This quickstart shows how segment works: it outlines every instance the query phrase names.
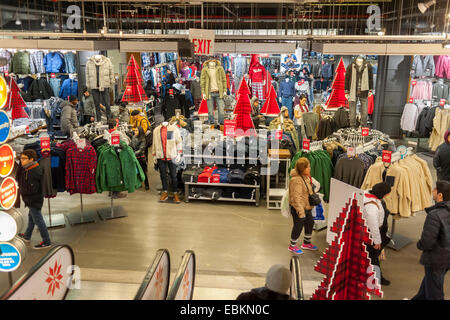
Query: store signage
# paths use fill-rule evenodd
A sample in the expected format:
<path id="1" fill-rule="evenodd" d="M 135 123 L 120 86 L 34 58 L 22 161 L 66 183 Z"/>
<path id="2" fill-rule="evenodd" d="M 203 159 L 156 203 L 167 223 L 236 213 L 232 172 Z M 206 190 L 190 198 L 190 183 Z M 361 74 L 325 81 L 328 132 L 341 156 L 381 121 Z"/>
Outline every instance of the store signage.
<path id="1" fill-rule="evenodd" d="M 446 103 L 446 99 L 440 99 L 440 106 L 444 106 Z"/>
<path id="2" fill-rule="evenodd" d="M 300 86 L 304 84 L 304 80 L 303 79 L 299 81 L 298 82 L 299 87 Z"/>
<path id="3" fill-rule="evenodd" d="M 13 169 L 14 165 L 14 154 L 13 149 L 7 144 L 3 144 L 5 145 L 0 146 L 0 177 L 4 178 L 10 175 Z"/>
<path id="4" fill-rule="evenodd" d="M 354 147 L 348 147 L 347 150 L 347 156 L 350 157 L 355 157 L 356 153 L 356 151 Z"/>
<path id="5" fill-rule="evenodd" d="M 17 224 L 13 217 L 7 213 L 5 212 L 0 211 L 0 241 L 6 242 L 11 240 L 16 236 L 17 232 Z"/>
<path id="6" fill-rule="evenodd" d="M 391 161 L 392 151 L 384 150 L 382 152 L 382 161 L 386 163 L 391 163 Z"/>
<path id="7" fill-rule="evenodd" d="M 308 151 L 310 150 L 310 140 L 308 139 L 304 139 L 303 142 L 303 150 Z"/>
<path id="8" fill-rule="evenodd" d="M 411 82 L 412 86 L 415 86 L 417 82 L 418 81 L 414 80 Z"/>
<path id="9" fill-rule="evenodd" d="M 49 150 L 50 150 L 50 137 L 41 137 L 40 139 L 40 143 L 42 151 Z"/>
<path id="10" fill-rule="evenodd" d="M 30 130 L 29 126 L 26 126 L 25 131 L 26 134 L 30 134 Z"/>
<path id="11" fill-rule="evenodd" d="M 4 242 L 5 243 L 0 243 L 0 272 L 10 272 L 15 270 L 20 266 L 21 260 L 21 255 L 19 249 L 15 246 L 13 244 Z"/>
<path id="12" fill-rule="evenodd" d="M 119 145 L 120 143 L 120 135 L 118 134 L 112 134 L 111 137 L 111 145 Z"/>
<path id="13" fill-rule="evenodd" d="M 9 76 L 9 72 L 7 71 L 4 72 L 5 77 L 8 77 Z"/>
<path id="14" fill-rule="evenodd" d="M 9 88 L 5 79 L 3 76 L 0 76 L 0 108 L 2 108 L 6 105 L 8 98 L 7 100 L 9 89 Z"/>
<path id="15" fill-rule="evenodd" d="M 215 30 L 194 29 L 190 28 L 189 31 L 189 40 L 193 43 L 194 47 L 194 55 L 214 55 Z"/>
<path id="16" fill-rule="evenodd" d="M 368 136 L 369 134 L 369 128 L 365 127 L 363 127 L 362 130 L 362 136 Z"/>
<path id="17" fill-rule="evenodd" d="M 16 201 L 17 197 L 17 192 L 18 190 L 17 183 L 14 178 L 10 177 L 7 177 L 7 178 L 3 180 L 0 186 L 0 204 L 3 209 L 7 210 L 11 209 L 14 205 Z"/>
<path id="18" fill-rule="evenodd" d="M 10 127 L 10 120 L 6 112 L 0 110 L 0 144 L 4 143 L 8 138 L 9 137 Z"/>
<path id="19" fill-rule="evenodd" d="M 236 120 L 224 120 L 224 136 L 229 136 L 231 137 L 235 135 Z"/>
<path id="20" fill-rule="evenodd" d="M 415 100 L 411 97 L 409 100 L 409 103 L 413 103 L 414 101 Z"/>
<path id="21" fill-rule="evenodd" d="M 56 74 L 55 73 L 51 73 L 51 78 L 56 78 Z"/>
<path id="22" fill-rule="evenodd" d="M 283 132 L 283 130 L 276 130 L 275 137 L 277 140 L 282 140 Z"/>

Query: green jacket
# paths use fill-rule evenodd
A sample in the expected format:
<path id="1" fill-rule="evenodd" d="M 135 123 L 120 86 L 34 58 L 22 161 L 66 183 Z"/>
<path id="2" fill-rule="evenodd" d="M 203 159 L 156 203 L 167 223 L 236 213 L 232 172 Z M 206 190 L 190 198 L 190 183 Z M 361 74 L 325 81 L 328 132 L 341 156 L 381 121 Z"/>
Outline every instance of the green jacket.
<path id="1" fill-rule="evenodd" d="M 211 92 L 210 83 L 210 77 L 208 73 L 208 63 L 214 61 L 216 64 L 216 80 L 219 91 L 219 96 L 222 100 L 227 89 L 227 84 L 225 72 L 219 60 L 212 59 L 204 62 L 203 67 L 201 72 L 200 81 L 201 89 L 202 93 L 206 95 L 206 99 L 210 99 L 210 90 Z"/>
<path id="2" fill-rule="evenodd" d="M 97 192 L 100 193 L 104 191 L 128 191 L 129 193 L 133 192 L 140 187 L 145 178 L 144 172 L 135 156 L 132 148 L 128 146 L 124 142 L 120 142 L 121 150 L 118 154 L 114 146 L 106 144 L 98 148 L 98 161 L 96 176 Z"/>
<path id="3" fill-rule="evenodd" d="M 20 51 L 16 52 L 11 60 L 10 69 L 12 73 L 17 74 L 29 74 L 31 73 L 30 68 L 30 56 L 28 52 L 24 51 Z"/>

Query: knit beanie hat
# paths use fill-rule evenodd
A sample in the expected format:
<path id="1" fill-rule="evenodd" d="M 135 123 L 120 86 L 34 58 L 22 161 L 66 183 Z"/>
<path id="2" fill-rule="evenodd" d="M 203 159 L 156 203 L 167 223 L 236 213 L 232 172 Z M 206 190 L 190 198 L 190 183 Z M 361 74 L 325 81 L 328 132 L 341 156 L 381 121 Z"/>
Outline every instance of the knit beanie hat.
<path id="1" fill-rule="evenodd" d="M 370 193 L 374 195 L 379 199 L 383 199 L 383 197 L 391 192 L 391 186 L 385 182 L 380 182 L 382 183 L 375 184 L 369 192 Z"/>
<path id="2" fill-rule="evenodd" d="M 268 271 L 266 275 L 266 287 L 271 290 L 280 294 L 287 294 L 288 291 L 291 285 L 291 271 L 284 266 L 280 264 L 276 264 L 271 267 Z"/>
<path id="3" fill-rule="evenodd" d="M 131 112 L 131 116 L 136 116 L 140 114 L 139 110 L 134 110 Z"/>
<path id="4" fill-rule="evenodd" d="M 448 138 L 450 134 L 450 130 L 448 130 L 445 132 L 444 139 L 445 143 L 447 143 L 448 145 L 449 141 L 448 143 Z"/>

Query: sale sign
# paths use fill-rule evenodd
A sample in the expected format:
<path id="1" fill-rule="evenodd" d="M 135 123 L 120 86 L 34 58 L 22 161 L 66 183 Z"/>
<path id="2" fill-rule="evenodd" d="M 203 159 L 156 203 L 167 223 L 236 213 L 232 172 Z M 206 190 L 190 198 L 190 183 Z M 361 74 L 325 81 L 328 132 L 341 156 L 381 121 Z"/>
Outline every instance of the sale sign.
<path id="1" fill-rule="evenodd" d="M 56 74 L 55 73 L 51 73 L 51 78 L 56 78 Z"/>
<path id="2" fill-rule="evenodd" d="M 0 146 L 0 177 L 4 178 L 10 175 L 13 169 L 14 165 L 14 154 L 13 149 L 7 144 L 3 144 L 5 145 Z"/>
<path id="3" fill-rule="evenodd" d="M 41 137 L 40 139 L 40 143 L 42 151 L 50 150 L 50 137 Z"/>
<path id="4" fill-rule="evenodd" d="M 362 130 L 362 136 L 368 136 L 369 134 L 369 128 L 365 127 L 363 127 Z"/>
<path id="5" fill-rule="evenodd" d="M 391 161 L 392 151 L 384 150 L 382 152 L 382 161 L 386 163 L 391 163 Z"/>
<path id="6" fill-rule="evenodd" d="M 415 86 L 417 84 L 416 80 L 414 80 L 411 82 L 412 86 Z"/>
<path id="7" fill-rule="evenodd" d="M 409 103 L 413 103 L 414 101 L 415 100 L 411 97 L 409 100 Z"/>
<path id="8" fill-rule="evenodd" d="M 440 106 L 445 106 L 446 102 L 446 99 L 440 99 Z"/>
<path id="9" fill-rule="evenodd" d="M 8 139 L 10 130 L 10 120 L 6 112 L 2 110 L 0 110 L 0 144 L 5 142 Z"/>
<path id="10" fill-rule="evenodd" d="M 300 86 L 304 84 L 304 80 L 303 79 L 299 81 L 298 82 L 299 87 Z"/>
<path id="11" fill-rule="evenodd" d="M 234 136 L 235 132 L 236 122 L 235 120 L 224 120 L 224 136 Z"/>
<path id="12" fill-rule="evenodd" d="M 277 140 L 281 140 L 283 135 L 283 131 L 281 130 L 276 130 L 275 137 Z"/>
<path id="13" fill-rule="evenodd" d="M 118 134 L 112 134 L 111 137 L 111 145 L 119 145 L 120 143 L 120 135 Z"/>
<path id="14" fill-rule="evenodd" d="M 5 210 L 7 210 L 11 209 L 14 205 L 16 201 L 17 197 L 17 192 L 18 190 L 16 181 L 12 177 L 8 177 L 2 181 L 0 188 L 0 203 L 1 207 Z"/>
<path id="15" fill-rule="evenodd" d="M 0 76 L 0 109 L 4 107 L 6 105 L 8 96 L 9 88 L 5 79 L 3 76 Z"/>
<path id="16" fill-rule="evenodd" d="M 308 151 L 310 150 L 310 140 L 308 139 L 304 139 L 303 142 L 303 150 Z"/>
<path id="17" fill-rule="evenodd" d="M 214 55 L 215 32 L 214 30 L 194 29 L 190 28 L 189 31 L 189 40 L 193 43 L 194 47 L 194 55 Z"/>

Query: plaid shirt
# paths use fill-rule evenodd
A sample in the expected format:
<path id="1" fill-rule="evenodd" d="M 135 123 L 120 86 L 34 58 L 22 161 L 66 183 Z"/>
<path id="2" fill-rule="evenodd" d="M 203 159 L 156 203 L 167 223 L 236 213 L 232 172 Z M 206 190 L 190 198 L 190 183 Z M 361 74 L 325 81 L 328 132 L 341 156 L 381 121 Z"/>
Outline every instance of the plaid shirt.
<path id="1" fill-rule="evenodd" d="M 37 52 L 32 52 L 30 55 L 30 70 L 32 74 L 45 73 L 45 70 L 43 62 L 44 58 L 44 53 L 41 51 L 35 51 Z"/>
<path id="2" fill-rule="evenodd" d="M 86 146 L 83 150 L 79 150 L 75 142 L 70 140 L 61 144 L 61 148 L 66 152 L 65 174 L 66 178 L 66 189 L 71 195 L 76 193 L 85 194 L 91 194 L 96 193 L 97 189 L 96 188 L 95 173 L 97 165 L 97 158 L 95 150 L 87 141 Z"/>
<path id="3" fill-rule="evenodd" d="M 0 72 L 4 73 L 5 72 L 9 70 L 10 60 L 11 62 L 12 54 L 7 50 L 0 50 L 0 60 L 3 60 L 6 64 L 3 65 L 3 63 L 0 64 Z"/>
<path id="4" fill-rule="evenodd" d="M 150 67 L 151 67 L 151 64 L 150 53 L 143 52 L 142 54 L 141 52 L 142 66 L 143 68 Z"/>

